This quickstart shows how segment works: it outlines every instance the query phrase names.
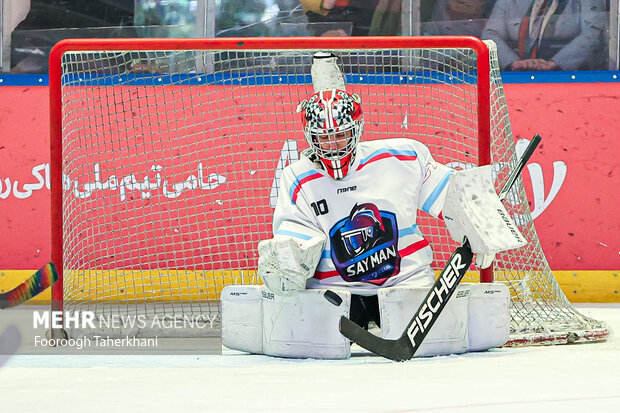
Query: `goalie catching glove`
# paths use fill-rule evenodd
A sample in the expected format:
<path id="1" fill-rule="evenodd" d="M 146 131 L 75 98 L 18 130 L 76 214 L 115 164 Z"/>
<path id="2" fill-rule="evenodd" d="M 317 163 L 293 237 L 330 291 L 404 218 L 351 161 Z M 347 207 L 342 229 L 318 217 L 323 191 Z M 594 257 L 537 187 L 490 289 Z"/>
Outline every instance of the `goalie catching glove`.
<path id="1" fill-rule="evenodd" d="M 486 268 L 490 266 L 497 252 L 518 248 L 527 244 L 525 239 L 502 204 L 495 191 L 491 165 L 456 172 L 450 178 L 449 186 L 442 213 L 451 236 L 455 241 L 463 242 L 465 237 L 468 239 L 472 252 L 476 253 L 476 265 L 481 268 Z"/>
<path id="2" fill-rule="evenodd" d="M 259 258 L 258 263 L 258 273 L 264 283 L 274 294 L 284 296 L 293 295 L 306 288 L 306 280 L 312 277 L 320 260 L 326 238 L 324 234 L 314 231 L 312 236 L 303 236 L 303 239 L 295 236 L 281 234 L 288 233 L 292 231 L 279 231 L 272 239 L 261 241 L 258 245 Z"/>

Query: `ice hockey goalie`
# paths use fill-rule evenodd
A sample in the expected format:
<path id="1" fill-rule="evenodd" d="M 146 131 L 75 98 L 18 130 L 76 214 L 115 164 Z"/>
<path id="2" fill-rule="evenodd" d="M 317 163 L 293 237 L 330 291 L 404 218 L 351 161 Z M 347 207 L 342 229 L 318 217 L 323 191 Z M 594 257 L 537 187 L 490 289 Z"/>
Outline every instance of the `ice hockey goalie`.
<path id="1" fill-rule="evenodd" d="M 490 166 L 457 171 L 435 161 L 427 147 L 415 140 L 401 138 L 361 142 L 364 126 L 362 99 L 358 94 L 347 91 L 335 55 L 321 52 L 314 57 L 312 73 L 315 92 L 298 106 L 303 134 L 309 146 L 298 160 L 285 168 L 281 178 L 279 195 L 273 219 L 273 238 L 259 242 L 258 271 L 264 286 L 228 286 L 222 292 L 223 344 L 232 349 L 283 357 L 348 358 L 351 351 L 349 341 L 338 332 L 340 316 L 347 316 L 362 327 L 378 326 L 384 338 L 397 338 L 416 311 L 434 280 L 432 247 L 416 223 L 419 210 L 445 220 L 452 237 L 459 241 L 467 237 L 480 267 L 489 267 L 496 252 L 523 246 L 525 242 L 496 195 Z M 464 284 L 459 287 L 415 356 L 425 356 L 476 351 L 501 346 L 508 339 L 510 295 L 504 284 Z"/>

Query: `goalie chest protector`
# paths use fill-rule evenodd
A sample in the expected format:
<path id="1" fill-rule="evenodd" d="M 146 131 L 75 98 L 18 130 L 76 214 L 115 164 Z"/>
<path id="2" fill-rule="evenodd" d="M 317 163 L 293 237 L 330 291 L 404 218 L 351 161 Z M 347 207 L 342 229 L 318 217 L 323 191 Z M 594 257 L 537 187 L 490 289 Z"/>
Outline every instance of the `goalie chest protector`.
<path id="1" fill-rule="evenodd" d="M 305 156 L 284 169 L 274 219 L 274 233 L 282 233 L 285 223 L 296 223 L 295 227 L 303 229 L 287 234 L 304 239 L 313 231 L 304 234 L 303 227 L 319 229 L 326 235 L 327 241 L 315 275 L 308 283 L 308 288 L 321 288 L 334 287 L 345 288 L 356 294 L 373 294 L 378 287 L 395 285 L 416 275 L 420 278 L 420 286 L 431 285 L 432 275 L 429 266 L 432 261 L 432 252 L 428 242 L 416 225 L 417 210 L 420 209 L 436 217 L 440 214 L 449 178 L 453 170 L 434 161 L 428 149 L 422 143 L 409 139 L 400 138 L 359 143 L 350 173 L 341 180 L 334 180 Z"/>

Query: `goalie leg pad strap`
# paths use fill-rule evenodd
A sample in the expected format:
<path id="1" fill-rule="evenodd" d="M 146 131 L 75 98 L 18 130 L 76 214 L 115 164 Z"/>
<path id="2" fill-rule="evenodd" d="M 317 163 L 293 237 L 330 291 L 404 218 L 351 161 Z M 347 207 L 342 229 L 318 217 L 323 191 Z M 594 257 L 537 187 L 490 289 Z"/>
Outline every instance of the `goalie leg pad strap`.
<path id="1" fill-rule="evenodd" d="M 502 283 L 484 283 L 480 284 L 470 284 L 469 309 L 468 313 L 469 335 L 469 341 L 470 351 L 486 350 L 492 348 L 499 347 L 506 343 L 509 337 L 510 325 L 510 293 L 508 287 Z"/>
<path id="2" fill-rule="evenodd" d="M 414 357 L 420 357 L 463 353 L 467 351 L 469 346 L 468 339 L 468 305 L 469 285 L 460 285 L 453 295 L 416 353 Z M 397 339 L 402 333 L 422 303 L 428 292 L 428 288 L 414 288 L 397 286 L 379 289 L 378 294 L 381 322 L 382 337 L 388 339 Z M 421 313 L 421 319 L 424 320 L 424 313 Z"/>
<path id="3" fill-rule="evenodd" d="M 338 290 L 330 290 L 337 294 L 341 300 L 327 300 L 324 295 L 327 290 L 321 289 L 310 289 L 302 291 L 295 296 L 278 296 L 263 287 L 263 352 L 267 355 L 296 358 L 345 359 L 350 357 L 350 341 L 339 333 L 339 321 L 341 316 L 348 317 L 350 311 L 351 295 L 348 291 Z"/>

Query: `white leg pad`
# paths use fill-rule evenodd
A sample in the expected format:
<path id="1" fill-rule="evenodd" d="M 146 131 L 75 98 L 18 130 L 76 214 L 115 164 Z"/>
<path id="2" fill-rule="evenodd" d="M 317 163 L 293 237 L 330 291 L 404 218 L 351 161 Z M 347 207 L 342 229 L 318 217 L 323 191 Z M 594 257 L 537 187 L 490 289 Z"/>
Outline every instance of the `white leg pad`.
<path id="1" fill-rule="evenodd" d="M 469 328 L 469 341 L 470 351 L 486 350 L 492 348 L 499 347 L 506 343 L 509 337 L 510 323 L 510 293 L 508 288 L 505 284 L 499 283 L 482 283 L 480 284 L 469 284 L 470 290 L 468 318 Z"/>
<path id="2" fill-rule="evenodd" d="M 263 321 L 262 298 L 260 286 L 254 285 L 231 285 L 224 288 L 221 293 L 222 317 L 222 342 L 227 348 L 258 354 L 263 354 Z"/>
<path id="3" fill-rule="evenodd" d="M 341 316 L 349 317 L 351 295 L 348 291 L 336 290 L 330 290 L 337 294 L 342 301 L 339 305 L 332 304 L 324 297 L 325 289 L 307 289 L 294 296 L 276 296 L 263 287 L 263 354 L 275 356 L 298 358 L 343 359 L 350 358 L 350 341 L 339 333 L 339 321 Z"/>
<path id="4" fill-rule="evenodd" d="M 464 353 L 469 349 L 468 334 L 468 298 L 470 285 L 459 285 L 457 289 L 445 307 L 418 350 L 414 356 L 421 357 Z M 395 339 L 400 336 L 428 293 L 428 288 L 397 287 L 380 288 L 378 292 L 382 337 L 389 339 Z"/>

